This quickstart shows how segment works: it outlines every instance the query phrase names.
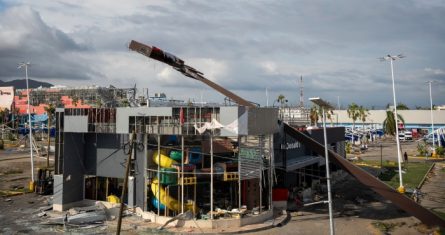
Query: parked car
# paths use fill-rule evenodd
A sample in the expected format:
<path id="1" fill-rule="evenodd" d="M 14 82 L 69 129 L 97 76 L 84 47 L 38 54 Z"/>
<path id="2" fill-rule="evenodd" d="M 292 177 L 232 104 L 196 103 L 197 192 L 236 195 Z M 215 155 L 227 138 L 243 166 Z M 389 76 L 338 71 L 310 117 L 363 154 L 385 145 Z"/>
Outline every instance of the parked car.
<path id="1" fill-rule="evenodd" d="M 405 140 L 412 140 L 413 138 L 412 132 L 410 131 L 406 131 L 405 130 L 404 135 Z"/>
<path id="2" fill-rule="evenodd" d="M 406 140 L 405 135 L 405 133 L 403 132 L 401 133 L 399 133 L 399 140 L 403 140 L 402 141 Z"/>

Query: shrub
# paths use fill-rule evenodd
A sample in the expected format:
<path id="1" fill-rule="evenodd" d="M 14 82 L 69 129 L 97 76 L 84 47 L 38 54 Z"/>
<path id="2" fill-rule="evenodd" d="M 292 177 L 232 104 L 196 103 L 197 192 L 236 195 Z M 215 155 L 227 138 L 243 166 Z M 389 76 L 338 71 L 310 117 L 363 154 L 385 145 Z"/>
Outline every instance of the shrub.
<path id="1" fill-rule="evenodd" d="M 444 155 L 445 151 L 444 147 L 440 146 L 436 147 L 436 154 L 439 155 Z"/>
<path id="2" fill-rule="evenodd" d="M 419 155 L 423 156 L 427 154 L 427 147 L 425 143 L 423 142 L 419 142 L 417 145 L 417 150 L 419 154 Z"/>

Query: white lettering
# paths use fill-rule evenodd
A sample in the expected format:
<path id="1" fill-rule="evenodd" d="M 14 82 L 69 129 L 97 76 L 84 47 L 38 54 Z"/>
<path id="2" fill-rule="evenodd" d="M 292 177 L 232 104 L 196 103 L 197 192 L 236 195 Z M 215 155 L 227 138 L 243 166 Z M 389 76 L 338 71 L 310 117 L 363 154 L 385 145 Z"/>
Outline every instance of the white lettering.
<path id="1" fill-rule="evenodd" d="M 281 147 L 281 149 L 289 150 L 290 149 L 296 149 L 301 148 L 301 143 L 297 141 L 298 142 L 290 143 L 282 144 Z"/>

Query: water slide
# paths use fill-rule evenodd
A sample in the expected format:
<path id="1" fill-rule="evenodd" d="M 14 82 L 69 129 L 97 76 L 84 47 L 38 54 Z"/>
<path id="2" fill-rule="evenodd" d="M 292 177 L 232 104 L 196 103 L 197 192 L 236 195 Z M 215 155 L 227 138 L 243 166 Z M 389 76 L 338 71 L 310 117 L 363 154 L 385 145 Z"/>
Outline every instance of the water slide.
<path id="1" fill-rule="evenodd" d="M 157 207 L 158 202 L 162 203 L 158 206 L 161 208 L 166 207 L 171 210 L 178 212 L 181 211 L 181 206 L 180 202 L 176 199 L 167 194 L 165 188 L 160 184 L 158 179 L 154 179 L 151 184 L 151 188 L 152 192 L 156 199 L 153 204 Z M 173 164 L 177 164 L 178 163 L 163 152 L 162 150 L 158 159 L 158 151 L 154 151 L 153 156 L 153 161 L 161 167 L 164 168 L 171 168 Z M 184 204 L 185 211 L 191 210 L 192 211 L 197 211 L 193 204 Z M 160 200 L 157 198 L 159 193 Z"/>
<path id="2" fill-rule="evenodd" d="M 445 227 L 445 221 L 429 210 L 416 203 L 405 195 L 400 193 L 364 170 L 351 163 L 346 159 L 329 149 L 328 156 L 330 161 L 335 163 L 341 167 L 360 182 L 393 203 L 398 207 L 413 216 L 417 218 L 423 223 L 427 225 Z M 285 133 L 291 136 L 323 157 L 325 156 L 325 150 L 324 145 L 321 144 L 307 135 L 284 123 L 283 124 Z"/>

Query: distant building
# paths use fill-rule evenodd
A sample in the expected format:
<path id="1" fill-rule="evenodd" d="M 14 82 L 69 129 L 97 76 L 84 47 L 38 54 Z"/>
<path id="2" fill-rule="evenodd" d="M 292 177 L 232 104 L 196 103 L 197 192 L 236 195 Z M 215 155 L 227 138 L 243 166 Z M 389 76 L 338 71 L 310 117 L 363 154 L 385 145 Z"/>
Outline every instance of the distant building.
<path id="1" fill-rule="evenodd" d="M 9 109 L 7 110 L 12 110 L 12 108 L 14 100 L 14 88 L 12 87 L 0 87 L 0 110 Z"/>
<path id="2" fill-rule="evenodd" d="M 280 107 L 279 110 L 279 118 L 290 125 L 295 126 L 309 126 L 310 124 L 310 109 L 309 109 L 302 107 Z"/>
<path id="3" fill-rule="evenodd" d="M 405 122 L 403 127 L 407 129 L 431 130 L 431 110 L 398 110 L 397 113 L 402 116 Z M 356 120 L 355 125 L 356 128 L 362 128 L 363 126 L 366 128 L 382 128 L 382 125 L 387 115 L 385 110 L 369 110 L 369 114 L 364 123 L 360 120 Z M 353 120 L 349 117 L 346 110 L 333 110 L 334 116 L 334 124 L 337 125 L 352 127 Z M 445 110 L 433 110 L 434 127 L 437 128 L 445 127 Z"/>
<path id="4" fill-rule="evenodd" d="M 30 95 L 30 107 L 31 113 L 37 114 L 41 114 L 45 113 L 45 109 L 50 103 L 56 107 L 73 108 L 85 108 L 108 107 L 115 107 L 131 105 L 133 103 L 137 103 L 137 100 L 134 98 L 135 94 L 135 89 L 123 89 L 110 86 L 109 88 L 95 86 L 75 87 L 55 86 L 50 88 L 45 88 L 29 89 L 29 91 L 25 89 L 20 89 L 16 90 L 16 94 L 14 97 L 14 104 L 18 114 L 27 114 L 27 101 L 28 92 Z"/>
<path id="5" fill-rule="evenodd" d="M 445 110 L 445 105 L 442 105 L 434 107 L 437 109 L 435 110 Z"/>

